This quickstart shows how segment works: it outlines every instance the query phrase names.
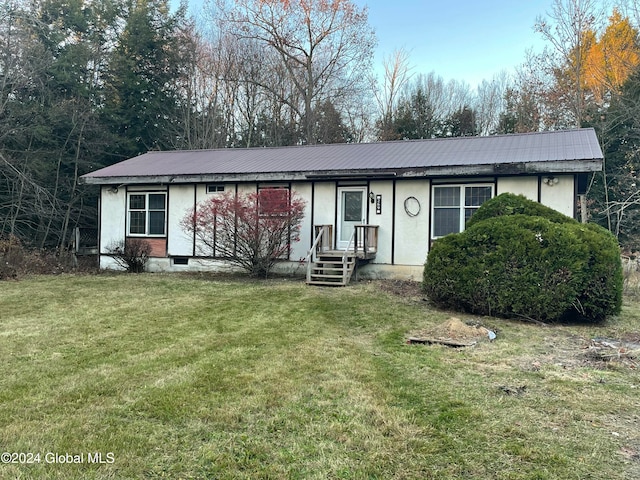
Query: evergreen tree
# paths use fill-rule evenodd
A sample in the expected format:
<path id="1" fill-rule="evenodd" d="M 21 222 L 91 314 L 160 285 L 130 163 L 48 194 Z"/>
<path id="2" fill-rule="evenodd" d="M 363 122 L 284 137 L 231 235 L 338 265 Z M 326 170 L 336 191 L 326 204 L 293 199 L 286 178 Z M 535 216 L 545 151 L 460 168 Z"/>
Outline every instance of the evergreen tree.
<path id="1" fill-rule="evenodd" d="M 126 7 L 126 23 L 112 54 L 106 76 L 106 89 L 104 115 L 112 133 L 117 136 L 118 142 L 112 147 L 115 160 L 130 157 L 149 150 L 168 148 L 174 144 L 175 129 L 172 125 L 180 116 L 180 100 L 181 82 L 186 82 L 183 73 L 192 57 L 188 53 L 186 37 L 181 34 L 187 27 L 184 5 L 172 15 L 168 0 L 132 0 Z"/>

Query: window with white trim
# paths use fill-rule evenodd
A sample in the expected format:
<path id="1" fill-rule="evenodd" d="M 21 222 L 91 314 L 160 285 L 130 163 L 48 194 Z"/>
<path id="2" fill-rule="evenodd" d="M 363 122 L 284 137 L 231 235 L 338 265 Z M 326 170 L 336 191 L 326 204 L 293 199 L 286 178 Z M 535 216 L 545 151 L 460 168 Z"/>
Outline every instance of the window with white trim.
<path id="1" fill-rule="evenodd" d="M 207 192 L 207 193 L 211 194 L 212 193 L 223 193 L 225 190 L 225 186 L 221 184 L 210 184 L 206 186 Z"/>
<path id="2" fill-rule="evenodd" d="M 130 193 L 128 197 L 128 235 L 137 236 L 166 236 L 166 193 Z"/>
<path id="3" fill-rule="evenodd" d="M 433 192 L 432 223 L 432 238 L 438 238 L 444 236 L 450 233 L 457 233 L 463 231 L 468 220 L 485 201 L 491 199 L 493 195 L 493 185 L 487 184 L 477 184 L 473 185 L 433 185 Z"/>

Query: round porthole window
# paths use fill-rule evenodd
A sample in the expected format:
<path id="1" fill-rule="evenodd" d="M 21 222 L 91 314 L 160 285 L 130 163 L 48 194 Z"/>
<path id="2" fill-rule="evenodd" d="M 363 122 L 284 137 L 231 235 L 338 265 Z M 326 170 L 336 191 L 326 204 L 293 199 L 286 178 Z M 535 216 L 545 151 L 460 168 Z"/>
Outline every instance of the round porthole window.
<path id="1" fill-rule="evenodd" d="M 420 203 L 415 197 L 411 196 L 406 198 L 404 202 L 405 213 L 406 212 L 408 216 L 413 217 L 417 216 L 420 213 L 421 207 Z"/>

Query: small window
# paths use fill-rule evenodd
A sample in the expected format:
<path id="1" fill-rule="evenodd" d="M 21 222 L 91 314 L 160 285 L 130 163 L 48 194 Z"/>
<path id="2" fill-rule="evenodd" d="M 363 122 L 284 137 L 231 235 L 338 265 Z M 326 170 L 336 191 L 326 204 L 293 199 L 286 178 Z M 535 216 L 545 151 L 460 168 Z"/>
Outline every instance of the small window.
<path id="1" fill-rule="evenodd" d="M 472 185 L 468 186 L 454 185 L 447 185 L 445 186 L 433 186 L 432 237 L 437 239 L 450 233 L 457 233 L 463 231 L 466 223 L 480 206 L 487 200 L 493 197 L 493 185 Z"/>
<path id="2" fill-rule="evenodd" d="M 139 236 L 164 236 L 166 231 L 166 193 L 136 193 L 129 195 L 128 222 L 128 234 Z"/>
<path id="3" fill-rule="evenodd" d="M 212 185 L 207 185 L 207 193 L 221 193 L 225 191 L 225 189 L 224 185 L 218 184 L 210 184 Z"/>
<path id="4" fill-rule="evenodd" d="M 172 260 L 174 265 L 188 265 L 188 260 L 190 260 L 186 257 L 173 257 L 173 259 Z"/>

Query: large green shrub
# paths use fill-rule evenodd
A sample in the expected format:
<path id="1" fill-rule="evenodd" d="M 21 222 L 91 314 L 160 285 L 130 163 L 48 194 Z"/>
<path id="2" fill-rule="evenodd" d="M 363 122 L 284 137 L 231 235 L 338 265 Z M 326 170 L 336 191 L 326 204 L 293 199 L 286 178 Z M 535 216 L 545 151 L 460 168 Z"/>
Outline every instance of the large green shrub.
<path id="1" fill-rule="evenodd" d="M 504 193 L 485 202 L 482 206 L 467 223 L 467 227 L 489 218 L 521 214 L 531 216 L 543 217 L 552 222 L 557 223 L 575 223 L 574 219 L 563 214 L 549 207 L 530 200 L 522 195 L 517 195 L 509 193 Z"/>
<path id="2" fill-rule="evenodd" d="M 618 245 L 610 233 L 595 225 L 584 225 L 555 211 L 519 196 L 505 193 L 486 203 L 477 212 L 464 232 L 447 236 L 435 242 L 427 258 L 424 272 L 423 287 L 430 299 L 440 306 L 479 314 L 529 318 L 542 321 L 554 321 L 576 315 L 599 322 L 607 315 L 618 313 L 621 305 L 622 275 Z"/>

